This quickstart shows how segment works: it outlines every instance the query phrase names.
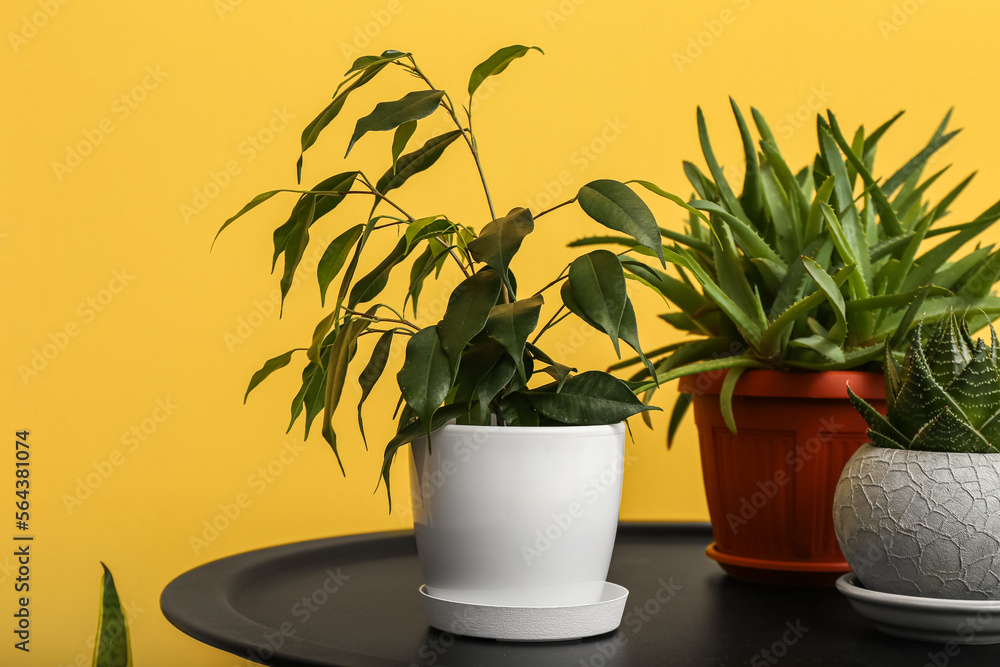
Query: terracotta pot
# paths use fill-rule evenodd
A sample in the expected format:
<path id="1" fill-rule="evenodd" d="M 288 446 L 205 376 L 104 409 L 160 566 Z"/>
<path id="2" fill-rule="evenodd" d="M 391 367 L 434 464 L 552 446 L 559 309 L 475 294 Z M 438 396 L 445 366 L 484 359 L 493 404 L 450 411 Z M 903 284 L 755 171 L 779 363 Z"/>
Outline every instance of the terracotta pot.
<path id="1" fill-rule="evenodd" d="M 718 398 L 725 372 L 709 372 L 682 378 L 679 391 L 691 393 L 699 436 L 704 480 L 715 541 L 705 553 L 735 577 L 759 582 L 800 585 L 833 585 L 839 575 L 851 570 L 838 546 L 832 519 L 833 496 L 844 465 L 867 439 L 865 422 L 848 401 L 846 388 L 849 383 L 853 391 L 884 413 L 884 377 L 880 374 L 850 371 L 792 372 L 763 370 L 746 372 L 737 383 L 732 402 L 738 434 L 730 433 L 723 419 Z"/>

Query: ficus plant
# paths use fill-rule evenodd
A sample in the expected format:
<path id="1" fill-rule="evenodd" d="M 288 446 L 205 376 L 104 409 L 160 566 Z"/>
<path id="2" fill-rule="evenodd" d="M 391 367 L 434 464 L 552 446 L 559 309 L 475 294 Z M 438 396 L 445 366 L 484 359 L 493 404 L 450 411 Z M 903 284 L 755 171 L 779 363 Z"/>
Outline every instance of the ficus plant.
<path id="1" fill-rule="evenodd" d="M 271 358 L 251 378 L 246 395 L 273 372 L 288 365 L 296 354 L 304 358 L 301 387 L 292 402 L 289 429 L 303 416 L 307 438 L 314 419 L 322 412 L 322 434 L 341 463 L 333 420 L 361 339 L 378 336 L 358 376 L 362 396 L 357 406 L 359 425 L 364 438 L 362 407 L 385 370 L 393 346 L 405 346 L 405 359 L 395 378 L 401 395 L 396 407 L 397 432 L 385 448 L 381 477 L 388 491 L 391 464 L 398 448 L 450 421 L 469 425 L 546 426 L 616 423 L 651 408 L 638 399 L 630 384 L 602 370 L 586 370 L 580 359 L 556 359 L 546 352 L 542 336 L 571 314 L 608 335 L 617 353 L 621 340 L 643 358 L 635 312 L 628 295 L 622 257 L 603 248 L 582 253 L 536 290 L 518 284 L 511 264 L 540 219 L 575 200 L 588 218 L 627 237 L 662 261 L 661 236 L 651 211 L 631 188 L 615 180 L 597 180 L 583 186 L 574 199 L 541 212 L 519 207 L 498 215 L 485 177 L 473 124 L 473 97 L 483 81 L 504 71 L 514 61 L 540 48 L 516 45 L 501 49 L 473 69 L 467 88 L 469 104 L 459 108 L 447 92 L 434 86 L 410 53 L 390 51 L 357 59 L 333 94 L 332 102 L 302 131 L 301 147 L 303 155 L 339 116 L 356 90 L 393 70 L 416 80 L 417 89 L 379 104 L 356 121 L 344 154 L 373 132 L 394 132 L 385 170 L 377 180 L 354 168 L 322 179 L 311 188 L 270 190 L 257 196 L 223 224 L 220 232 L 245 214 L 281 192 L 298 196 L 286 220 L 273 231 L 272 271 L 283 258 L 280 285 L 283 303 L 308 245 L 313 225 L 326 222 L 348 198 L 370 198 L 371 207 L 365 219 L 349 221 L 325 249 L 316 270 L 320 299 L 330 312 L 317 324 L 307 345 Z M 481 220 L 458 219 L 441 212 L 466 183 L 443 185 L 437 209 L 417 213 L 396 192 L 428 184 L 425 173 L 452 145 L 464 146 L 486 202 Z M 438 279 L 445 271 L 460 277 L 442 318 L 432 325 L 418 325 L 418 303 L 425 281 Z M 442 114 L 455 129 L 429 138 L 417 149 L 405 152 L 423 119 Z M 382 299 L 391 278 L 409 264 L 406 293 L 391 304 Z M 378 261 L 363 275 L 358 270 L 371 255 Z M 546 321 L 542 319 L 547 300 L 558 304 Z M 379 410 L 376 419 L 389 419 L 389 411 Z M 301 155 L 296 168 L 300 182 L 303 164 Z"/>
<path id="2" fill-rule="evenodd" d="M 963 179 L 936 202 L 927 195 L 949 167 L 922 176 L 930 158 L 958 133 L 947 131 L 949 112 L 928 142 L 912 158 L 886 176 L 875 177 L 875 156 L 879 142 L 903 112 L 868 133 L 862 125 L 848 139 L 833 112 L 817 116 L 818 151 L 812 162 L 796 172 L 789 167 L 763 114 L 752 108 L 757 140 L 736 103 L 730 100 L 743 146 L 745 168 L 740 195 L 736 194 L 713 151 L 703 113 L 699 107 L 696 123 L 708 174 L 690 161 L 682 165 L 694 192 L 688 201 L 647 181 L 640 185 L 684 208 L 689 220 L 683 232 L 660 230 L 671 244 L 661 251 L 677 272 L 670 276 L 640 256 L 652 254 L 625 236 L 585 238 L 573 243 L 576 247 L 613 243 L 634 249 L 633 257 L 620 261 L 626 270 L 658 292 L 671 307 L 661 318 L 693 337 L 612 366 L 613 370 L 643 363 L 630 380 L 647 383 L 637 388 L 647 402 L 660 383 L 703 371 L 726 372 L 719 401 L 728 427 L 736 432 L 730 401 L 737 381 L 746 369 L 813 371 L 854 369 L 881 371 L 885 346 L 900 356 L 918 319 L 933 322 L 952 310 L 967 311 L 977 329 L 1000 316 L 1000 299 L 990 292 L 1000 273 L 1000 252 L 990 245 L 961 250 L 1000 218 L 1000 201 L 969 222 L 940 224 L 973 176 Z M 683 392 L 676 401 L 668 430 L 668 446 L 692 398 Z"/>

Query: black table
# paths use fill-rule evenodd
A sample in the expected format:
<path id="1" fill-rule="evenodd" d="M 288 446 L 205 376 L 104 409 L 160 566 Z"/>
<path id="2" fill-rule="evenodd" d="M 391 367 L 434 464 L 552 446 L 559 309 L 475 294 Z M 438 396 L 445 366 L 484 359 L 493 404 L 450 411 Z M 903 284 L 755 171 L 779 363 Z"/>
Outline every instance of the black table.
<path id="1" fill-rule="evenodd" d="M 245 658 L 268 665 L 334 665 L 354 667 L 552 667 L 607 667 L 681 665 L 808 665 L 902 667 L 970 667 L 1000 664 L 1000 646 L 950 646 L 901 640 L 883 635 L 835 590 L 763 586 L 731 579 L 702 554 L 712 535 L 706 524 L 621 524 L 608 580 L 630 589 L 624 620 L 616 632 L 576 642 L 527 644 L 463 638 L 428 627 L 417 592 L 421 579 L 412 531 L 395 532 L 317 540 L 256 551 L 209 563 L 178 577 L 166 587 L 161 598 L 161 610 L 174 625 L 192 637 Z"/>

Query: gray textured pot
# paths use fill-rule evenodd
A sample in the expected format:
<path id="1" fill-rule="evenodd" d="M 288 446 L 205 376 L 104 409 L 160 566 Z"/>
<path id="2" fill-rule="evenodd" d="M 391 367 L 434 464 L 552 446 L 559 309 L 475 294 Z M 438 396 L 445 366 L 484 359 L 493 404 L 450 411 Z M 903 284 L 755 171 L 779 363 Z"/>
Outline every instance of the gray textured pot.
<path id="1" fill-rule="evenodd" d="M 939 598 L 975 600 L 1000 599 L 1000 456 L 987 454 L 965 454 L 896 450 L 864 445 L 849 460 L 837 485 L 834 500 L 834 525 L 838 540 L 847 561 L 866 588 L 881 592 Z"/>

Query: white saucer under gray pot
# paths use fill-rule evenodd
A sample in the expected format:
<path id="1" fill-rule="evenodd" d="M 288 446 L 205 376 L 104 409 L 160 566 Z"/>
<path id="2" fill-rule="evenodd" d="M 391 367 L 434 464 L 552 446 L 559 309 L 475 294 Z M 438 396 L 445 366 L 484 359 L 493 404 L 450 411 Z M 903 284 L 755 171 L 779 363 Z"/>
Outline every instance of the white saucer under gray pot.
<path id="1" fill-rule="evenodd" d="M 582 638 L 615 630 L 620 623 L 628 591 L 606 581 L 617 530 L 624 466 L 624 423 L 611 425 L 552 427 L 481 427 L 448 424 L 433 433 L 430 447 L 422 440 L 413 442 L 411 462 L 411 496 L 418 555 L 425 583 L 420 592 L 431 625 L 441 630 L 470 636 L 523 641 L 547 641 Z"/>
<path id="2" fill-rule="evenodd" d="M 887 634 L 902 638 L 936 643 L 971 644 L 991 644 L 1000 643 L 1000 601 L 954 600 L 892 594 L 868 590 L 858 580 L 856 574 L 848 573 L 839 578 L 836 584 L 837 589 L 848 597 L 853 608 L 874 623 L 879 629 Z"/>
<path id="3" fill-rule="evenodd" d="M 834 526 L 841 549 L 853 572 L 838 579 L 837 588 L 849 597 L 853 607 L 890 635 L 926 641 L 977 644 L 1000 643 L 1000 456 L 887 449 L 864 444 L 846 464 L 834 495 Z"/>

